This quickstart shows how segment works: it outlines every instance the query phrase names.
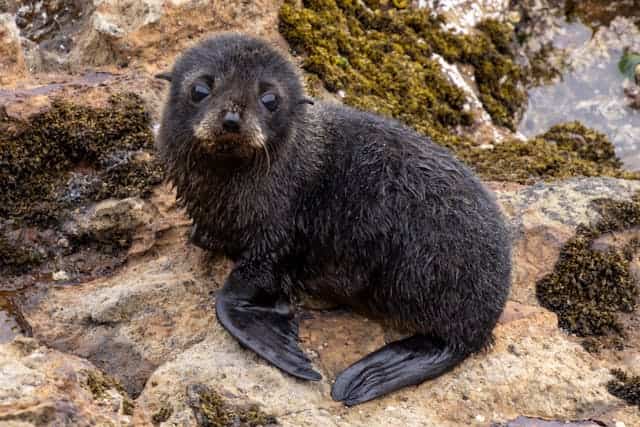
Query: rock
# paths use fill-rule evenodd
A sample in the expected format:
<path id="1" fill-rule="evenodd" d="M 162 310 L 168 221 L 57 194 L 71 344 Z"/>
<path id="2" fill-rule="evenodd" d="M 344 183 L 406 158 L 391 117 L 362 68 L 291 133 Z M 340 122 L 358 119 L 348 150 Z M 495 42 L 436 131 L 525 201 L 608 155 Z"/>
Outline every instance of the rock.
<path id="1" fill-rule="evenodd" d="M 23 49 L 20 42 L 2 44 L 11 54 L 6 57 L 0 49 L 0 58 L 21 58 L 19 65 L 24 63 L 24 57 L 31 72 L 72 71 L 82 71 L 88 66 L 106 67 L 111 70 L 126 68 L 143 68 L 153 73 L 169 66 L 176 55 L 198 38 L 212 31 L 241 29 L 277 39 L 277 20 L 278 2 L 263 0 L 239 3 L 204 0 L 193 1 L 189 0 L 108 0 L 80 2 L 69 0 L 60 0 L 45 2 L 28 0 L 19 8 L 10 6 L 0 20 L 0 41 L 7 37 L 5 28 L 10 29 L 11 40 L 17 40 L 21 34 Z"/>
<path id="2" fill-rule="evenodd" d="M 632 87 L 631 85 L 623 89 L 626 97 L 627 97 L 629 104 L 628 104 L 632 109 L 640 110 L 640 63 L 638 66 L 638 83 Z"/>
<path id="3" fill-rule="evenodd" d="M 65 281 L 69 280 L 69 277 L 67 273 L 63 270 L 60 270 L 53 273 L 52 278 L 55 281 Z"/>
<path id="4" fill-rule="evenodd" d="M 136 230 L 151 226 L 158 213 L 157 209 L 149 202 L 137 197 L 117 200 L 113 199 L 101 201 L 86 209 L 62 227 L 67 235 L 77 239 L 89 238 L 101 242 L 111 242 L 123 239 L 131 239 Z M 124 247 L 125 242 L 121 242 Z"/>
<path id="5" fill-rule="evenodd" d="M 454 30 L 466 33 L 476 26 L 481 21 L 487 19 L 501 19 L 507 12 L 509 8 L 509 0 L 482 0 L 478 1 L 466 0 L 419 0 L 419 7 L 428 7 L 436 13 L 443 15 L 446 20 L 448 27 Z"/>
<path id="6" fill-rule="evenodd" d="M 19 31 L 11 15 L 6 13 L 0 13 L 0 85 L 8 85 L 13 83 L 18 76 L 26 72 L 24 56 L 20 42 Z"/>
<path id="7" fill-rule="evenodd" d="M 119 390 L 117 384 L 105 376 L 86 360 L 50 349 L 40 345 L 33 339 L 18 337 L 11 342 L 0 346 L 0 424 L 8 426 L 83 425 L 131 425 L 132 402 L 123 392 Z"/>
<path id="8" fill-rule="evenodd" d="M 126 267 L 113 278 L 115 282 L 108 279 L 88 283 L 79 288 L 68 287 L 58 289 L 51 295 L 41 301 L 37 312 L 28 312 L 26 316 L 34 328 L 34 336 L 54 348 L 86 358 L 122 382 L 128 392 L 134 396 L 140 393 L 149 375 L 161 364 L 203 339 L 207 331 L 215 321 L 208 293 L 210 288 L 205 280 L 196 281 L 183 260 L 178 260 L 186 254 L 183 248 L 171 257 L 166 255 L 144 264 Z"/>
<path id="9" fill-rule="evenodd" d="M 603 425 L 592 421 L 555 421 L 521 416 L 514 420 L 503 424 L 497 424 L 491 427 L 599 427 Z"/>
<path id="10" fill-rule="evenodd" d="M 154 372 L 139 399 L 135 419 L 138 423 L 147 420 L 163 406 L 170 405 L 173 413 L 167 422 L 193 424 L 194 415 L 187 402 L 185 386 L 195 383 L 206 383 L 233 402 L 254 401 L 264 411 L 275 415 L 283 425 L 331 426 L 336 425 L 365 426 L 376 420 L 377 425 L 472 425 L 478 415 L 498 422 L 514 418 L 521 413 L 534 414 L 544 417 L 569 418 L 594 413 L 603 406 L 614 406 L 618 400 L 608 394 L 603 386 L 610 377 L 607 370 L 595 367 L 592 358 L 577 345 L 569 342 L 557 328 L 555 317 L 540 308 L 532 310 L 529 316 L 500 325 L 496 331 L 496 344 L 484 354 L 473 356 L 449 374 L 415 388 L 405 389 L 388 397 L 348 410 L 331 401 L 328 395 L 334 373 L 321 369 L 325 377 L 320 383 L 304 383 L 283 374 L 241 347 L 216 323 L 204 340 Z M 359 326 L 352 323 L 348 335 L 368 334 L 373 339 L 380 340 L 382 335 L 361 318 Z M 334 332 L 325 326 L 324 330 L 316 330 L 312 333 L 322 335 L 304 340 L 328 341 L 327 355 L 337 350 L 326 337 Z M 342 369 L 359 357 L 360 349 L 356 347 L 341 364 Z M 324 353 L 315 359 L 316 366 L 323 366 Z"/>
<path id="11" fill-rule="evenodd" d="M 495 332 L 495 344 L 440 378 L 351 409 L 330 400 L 330 386 L 337 374 L 357 359 L 402 335 L 352 313 L 309 304 L 302 309 L 300 343 L 324 378 L 315 384 L 290 378 L 239 345 L 216 321 L 213 307 L 216 292 L 230 270 L 230 262 L 209 257 L 186 241 L 190 225 L 168 186 L 158 186 L 148 199 L 131 198 L 108 200 L 76 209 L 62 231 L 47 234 L 46 242 L 69 251 L 84 235 L 103 242 L 130 235 L 131 245 L 114 264 L 78 251 L 72 263 L 58 263 L 44 276 L 30 273 L 29 286 L 11 298 L 19 303 L 23 323 L 8 322 L 12 333 L 0 337 L 13 342 L 0 345 L 0 424 L 169 425 L 193 426 L 207 418 L 213 402 L 221 413 L 234 419 L 248 412 L 275 418 L 283 426 L 462 425 L 524 425 L 528 422 L 597 420 L 608 424 L 640 425 L 640 414 L 606 391 L 610 367 L 638 365 L 637 350 L 622 353 L 623 362 L 610 355 L 592 355 L 557 327 L 557 316 L 541 308 L 535 298 L 535 282 L 551 270 L 563 243 L 572 236 L 578 224 L 598 219 L 590 201 L 602 197 L 628 199 L 640 186 L 637 182 L 592 178 L 525 186 L 507 183 L 490 183 L 511 223 L 514 239 L 514 285 L 511 298 Z M 239 30 L 264 36 L 286 48 L 277 31 L 278 1 L 226 2 L 206 0 L 118 0 L 27 2 L 32 8 L 47 7 L 47 16 L 32 16 L 25 25 L 15 26 L 16 7 L 5 8 L 0 4 L 0 49 L 0 84 L 16 86 L 0 90 L 1 115 L 23 122 L 37 112 L 49 109 L 54 96 L 86 106 L 103 106 L 109 95 L 129 91 L 139 94 L 149 108 L 152 123 L 157 123 L 166 86 L 150 76 L 169 67 L 178 53 L 212 31 Z M 458 30 L 467 31 L 485 17 L 507 17 L 513 25 L 526 17 L 507 13 L 508 0 L 423 1 L 419 3 L 437 7 Z M 441 62 L 449 77 L 468 88 L 469 106 L 483 118 L 464 70 Z M 477 139 L 488 147 L 502 136 L 495 128 L 480 128 Z M 596 243 L 605 250 L 629 235 L 606 236 Z M 17 242 L 30 239 L 30 229 L 23 234 L 9 235 Z M 62 28 L 51 32 L 48 27 L 56 15 Z M 91 275 L 77 275 L 79 265 Z M 6 285 L 2 276 L 0 303 Z M 35 339 L 23 338 L 30 330 Z M 136 398 L 134 409 L 127 397 Z M 13 48 L 17 55 L 4 55 Z"/>
<path id="12" fill-rule="evenodd" d="M 590 205 L 595 199 L 610 198 L 617 200 L 629 200 L 634 193 L 640 190 L 640 183 L 606 178 L 594 178 L 592 179 L 573 179 L 557 183 L 542 183 L 527 187 L 504 191 L 498 191 L 497 196 L 505 213 L 511 220 L 514 243 L 514 266 L 511 299 L 524 304 L 533 305 L 537 304 L 535 293 L 535 284 L 553 268 L 561 247 L 574 233 L 577 226 L 581 224 L 590 224 L 598 218 L 598 212 Z"/>

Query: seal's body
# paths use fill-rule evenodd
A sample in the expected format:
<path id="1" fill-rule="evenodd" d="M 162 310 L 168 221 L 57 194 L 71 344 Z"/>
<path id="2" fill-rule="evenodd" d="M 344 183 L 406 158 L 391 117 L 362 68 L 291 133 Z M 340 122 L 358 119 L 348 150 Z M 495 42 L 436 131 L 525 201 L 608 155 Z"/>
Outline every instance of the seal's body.
<path id="1" fill-rule="evenodd" d="M 497 205 L 473 173 L 442 147 L 395 121 L 343 106 L 311 101 L 304 96 L 296 70 L 288 60 L 262 40 L 226 33 L 205 41 L 182 55 L 167 78 L 173 82 L 163 117 L 158 144 L 170 177 L 195 224 L 194 239 L 208 249 L 221 250 L 236 262 L 216 300 L 216 311 L 223 326 L 243 344 L 283 370 L 300 378 L 315 380 L 320 378 L 297 345 L 297 323 L 287 301 L 293 290 L 299 290 L 347 304 L 416 335 L 389 344 L 346 369 L 337 378 L 331 396 L 352 406 L 400 388 L 439 376 L 485 346 L 506 302 L 510 281 L 510 241 Z"/>

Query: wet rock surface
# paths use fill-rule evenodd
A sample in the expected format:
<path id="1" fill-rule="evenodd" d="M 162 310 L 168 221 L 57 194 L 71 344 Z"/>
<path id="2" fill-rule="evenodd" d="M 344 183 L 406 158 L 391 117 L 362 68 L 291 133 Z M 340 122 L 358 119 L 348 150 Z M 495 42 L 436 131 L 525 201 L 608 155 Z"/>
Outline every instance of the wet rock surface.
<path id="1" fill-rule="evenodd" d="M 513 238 L 513 287 L 509 303 L 495 331 L 495 344 L 440 378 L 351 409 L 331 401 L 329 392 L 336 375 L 350 364 L 400 335 L 349 311 L 306 304 L 301 308 L 300 341 L 324 379 L 316 383 L 302 382 L 283 374 L 240 346 L 216 321 L 213 307 L 216 294 L 232 264 L 207 254 L 189 243 L 190 222 L 178 206 L 170 186 L 155 181 L 140 192 L 137 180 L 103 191 L 100 197 L 86 197 L 86 188 L 95 188 L 97 167 L 80 162 L 67 170 L 60 194 L 71 201 L 61 217 L 45 224 L 0 218 L 0 270 L 9 259 L 21 261 L 0 274 L 0 425 L 137 425 L 432 426 L 640 426 L 639 409 L 610 393 L 613 369 L 622 369 L 631 380 L 640 374 L 640 319 L 636 310 L 619 318 L 627 334 L 622 350 L 603 346 L 596 353 L 558 326 L 558 316 L 541 307 L 536 297 L 537 282 L 552 272 L 562 250 L 581 224 L 592 224 L 602 219 L 595 200 L 630 201 L 640 190 L 639 181 L 594 177 L 526 185 L 507 182 L 488 182 L 508 218 Z M 151 75 L 168 67 L 178 52 L 213 31 L 237 29 L 264 36 L 286 49 L 286 44 L 278 32 L 279 1 L 221 2 L 207 0 L 54 2 L 0 1 L 0 124 L 4 123 L 0 140 L 17 126 L 53 109 L 57 98 L 84 109 L 103 109 L 112 95 L 135 93 L 149 118 L 144 131 L 152 135 L 166 87 Z M 500 18 L 516 24 L 527 17 L 503 1 L 417 2 L 444 14 L 451 28 L 467 32 L 485 18 Z M 470 133 L 491 142 L 519 136 L 492 124 L 465 69 L 433 58 L 465 95 L 467 103 L 482 120 Z M 600 236 L 592 245 L 599 251 L 620 250 L 638 237 L 638 229 L 626 229 Z M 154 162 L 153 149 L 146 147 L 104 163 L 105 169 L 123 161 L 137 171 Z M 545 2 L 531 2 L 527 12 L 543 20 Z M 629 265 L 636 284 L 640 279 L 640 258 L 634 257 Z M 78 137 L 87 128 L 79 125 L 71 135 Z M 621 381 L 616 390 L 631 394 Z M 111 170 L 121 178 L 126 171 L 116 168 Z M 617 25 L 614 16 L 606 25 Z"/>

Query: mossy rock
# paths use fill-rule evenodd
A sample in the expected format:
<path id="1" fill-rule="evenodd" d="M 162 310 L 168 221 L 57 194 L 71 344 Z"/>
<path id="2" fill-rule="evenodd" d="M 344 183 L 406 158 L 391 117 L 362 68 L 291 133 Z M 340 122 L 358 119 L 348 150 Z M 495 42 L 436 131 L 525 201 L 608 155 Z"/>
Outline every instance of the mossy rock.
<path id="1" fill-rule="evenodd" d="M 91 393 L 95 399 L 101 399 L 107 397 L 107 392 L 110 390 L 114 390 L 122 396 L 122 414 L 132 416 L 135 408 L 135 404 L 129 397 L 121 383 L 112 377 L 97 371 L 90 371 L 86 370 L 82 372 L 86 376 L 85 385 L 86 387 Z"/>
<path id="2" fill-rule="evenodd" d="M 153 149 L 153 137 L 150 127 L 150 119 L 141 99 L 133 94 L 121 94 L 111 98 L 105 108 L 93 108 L 75 105 L 61 100 L 55 100 L 51 108 L 30 118 L 27 123 L 14 123 L 5 117 L 1 119 L 0 127 L 13 130 L 0 134 L 0 179 L 3 183 L 0 193 L 0 216 L 29 224 L 48 225 L 56 220 L 65 209 L 87 201 L 95 201 L 110 197 L 147 195 L 153 185 L 157 184 L 161 178 L 160 166 L 156 162 L 140 163 L 130 162 L 128 157 L 137 152 Z M 96 178 L 80 191 L 66 186 L 75 170 L 90 171 L 83 175 Z"/>
<path id="3" fill-rule="evenodd" d="M 152 422 L 155 424 L 159 424 L 164 422 L 168 420 L 171 416 L 173 412 L 173 409 L 171 405 L 165 402 L 152 416 Z"/>
<path id="4" fill-rule="evenodd" d="M 496 145 L 489 150 L 471 146 L 466 150 L 456 150 L 458 157 L 470 164 L 484 179 L 530 184 L 537 181 L 582 176 L 586 177 L 607 176 L 630 179 L 640 179 L 640 173 L 622 170 L 622 162 L 615 156 L 614 147 L 605 135 L 588 128 L 577 122 L 572 122 L 554 126 L 548 131 L 527 141 L 511 139 Z"/>
<path id="5" fill-rule="evenodd" d="M 607 385 L 608 391 L 613 395 L 623 400 L 632 405 L 637 405 L 640 410 L 640 376 L 632 376 L 619 369 L 613 369 L 612 373 L 616 379 L 610 381 Z"/>
<path id="6" fill-rule="evenodd" d="M 559 326 L 582 337 L 610 335 L 624 335 L 623 326 L 619 323 L 617 313 L 622 312 L 631 312 L 635 309 L 639 294 L 639 288 L 630 270 L 630 263 L 634 255 L 640 248 L 640 242 L 632 238 L 622 249 L 595 250 L 593 242 L 603 234 L 622 231 L 640 226 L 640 193 L 630 201 L 614 201 L 605 199 L 594 202 L 601 214 L 601 218 L 595 225 L 579 227 L 576 235 L 564 245 L 553 271 L 537 283 L 536 294 L 542 306 L 555 312 L 559 318 Z M 593 341 L 587 341 L 588 348 L 595 348 Z"/>
<path id="7" fill-rule="evenodd" d="M 0 227 L 0 269 L 8 268 L 9 273 L 20 273 L 24 272 L 34 265 L 38 265 L 45 259 L 44 255 L 35 249 L 27 247 L 15 241 L 11 241 L 2 235 L 2 230 Z"/>
<path id="8" fill-rule="evenodd" d="M 141 98 L 131 92 L 111 96 L 104 108 L 93 108 L 70 103 L 56 98 L 50 108 L 23 121 L 12 119 L 6 114 L 0 114 L 0 188 L 0 269 L 11 274 L 19 274 L 46 261 L 50 254 L 50 245 L 40 242 L 48 248 L 46 254 L 15 242 L 9 234 L 26 227 L 61 232 L 61 224 L 69 218 L 71 210 L 95 202 L 109 198 L 144 197 L 149 195 L 153 187 L 162 180 L 162 168 L 153 155 L 153 135 L 151 131 L 150 117 Z M 131 236 L 122 236 L 123 245 L 117 246 L 116 251 L 130 243 Z M 76 247 L 84 242 L 73 242 Z"/>
<path id="9" fill-rule="evenodd" d="M 217 392 L 202 384 L 192 384 L 187 387 L 187 395 L 188 403 L 193 410 L 199 426 L 204 427 L 230 427 L 234 426 L 251 427 L 267 427 L 280 425 L 274 416 L 266 414 L 256 405 L 231 405 Z"/>
<path id="10" fill-rule="evenodd" d="M 408 2 L 394 1 L 387 6 L 381 1 L 360 2 L 351 0 L 304 0 L 301 7 L 296 0 L 285 0 L 280 12 L 280 31 L 294 50 L 306 54 L 303 65 L 307 71 L 316 74 L 331 92 L 346 91 L 345 103 L 397 118 L 434 137 L 430 129 L 470 124 L 470 116 L 463 108 L 465 101 L 464 94 L 444 76 L 439 66 L 432 56 L 438 53 L 448 61 L 473 65 L 482 102 L 496 123 L 514 129 L 516 117 L 526 100 L 521 70 L 514 62 L 510 47 L 514 34 L 510 28 L 497 21 L 484 21 L 474 35 L 457 35 L 444 30 L 442 21 L 426 9 L 408 9 Z"/>

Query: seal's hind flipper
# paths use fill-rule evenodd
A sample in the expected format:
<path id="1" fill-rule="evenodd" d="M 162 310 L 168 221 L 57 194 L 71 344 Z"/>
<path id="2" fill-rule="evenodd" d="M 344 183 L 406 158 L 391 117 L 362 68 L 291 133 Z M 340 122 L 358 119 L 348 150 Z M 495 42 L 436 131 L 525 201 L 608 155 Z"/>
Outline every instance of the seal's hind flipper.
<path id="1" fill-rule="evenodd" d="M 462 361 L 465 357 L 451 351 L 443 343 L 425 336 L 417 335 L 391 343 L 365 357 L 348 368 L 338 375 L 331 392 L 333 399 L 337 401 L 343 401 L 348 407 L 371 400 L 409 385 L 416 385 L 426 380 L 434 378 L 450 370 Z"/>
<path id="2" fill-rule="evenodd" d="M 316 381 L 321 379 L 321 375 L 312 368 L 310 361 L 304 354 L 298 345 L 298 324 L 287 302 L 264 297 L 259 298 L 254 295 L 249 295 L 246 289 L 237 292 L 228 284 L 216 295 L 216 312 L 218 319 L 225 329 L 243 345 L 285 372 L 298 378 Z"/>

